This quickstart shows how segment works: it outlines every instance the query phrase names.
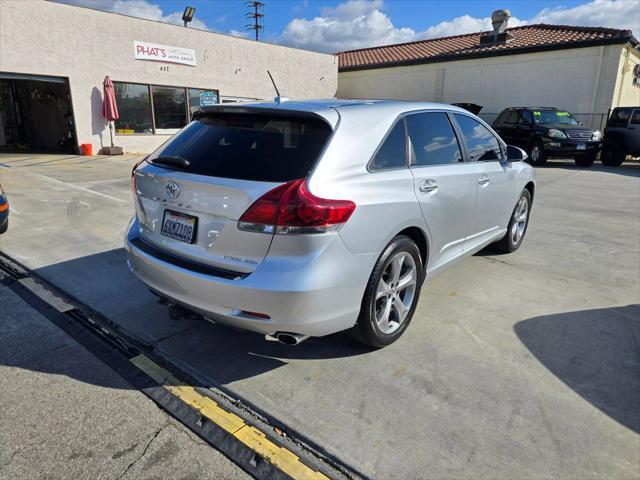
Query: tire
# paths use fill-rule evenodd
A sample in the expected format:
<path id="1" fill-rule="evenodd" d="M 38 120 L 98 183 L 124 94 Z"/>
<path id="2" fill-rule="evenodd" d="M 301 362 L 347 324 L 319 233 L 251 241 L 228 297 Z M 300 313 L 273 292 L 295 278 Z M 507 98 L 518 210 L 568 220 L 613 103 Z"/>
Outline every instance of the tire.
<path id="1" fill-rule="evenodd" d="M 503 238 L 494 244 L 496 250 L 502 253 L 512 253 L 519 249 L 524 239 L 528 228 L 531 209 L 532 204 L 530 192 L 526 189 L 524 189 L 515 206 L 511 215 L 507 228 L 507 232 Z M 526 212 L 524 212 L 524 219 L 522 216 L 522 202 L 526 202 Z M 514 224 L 518 221 L 517 234 Z M 520 225 L 523 220 L 525 225 Z"/>
<path id="2" fill-rule="evenodd" d="M 548 158 L 548 154 L 544 150 L 543 143 L 539 140 L 535 140 L 530 143 L 528 155 L 532 165 L 537 166 L 544 166 L 547 162 Z"/>
<path id="3" fill-rule="evenodd" d="M 406 330 L 413 316 L 418 301 L 423 278 L 423 265 L 419 249 L 415 242 L 406 236 L 396 236 L 385 248 L 376 263 L 366 287 L 361 306 L 361 310 L 356 324 L 352 330 L 352 336 L 362 343 L 375 348 L 382 348 L 396 341 Z M 409 279 L 407 284 L 403 290 L 396 287 L 398 280 Z M 412 277 L 414 283 L 408 283 Z M 399 273 L 394 276 L 395 271 Z"/>
<path id="4" fill-rule="evenodd" d="M 6 233 L 7 229 L 8 230 L 9 221 L 8 217 L 4 222 L 4 223 L 0 225 L 0 234 Z"/>
<path id="5" fill-rule="evenodd" d="M 575 157 L 574 160 L 577 166 L 582 167 L 591 167 L 595 161 L 596 159 L 597 154 L 595 153 L 588 153 L 586 154 L 580 155 Z"/>
<path id="6" fill-rule="evenodd" d="M 617 167 L 621 165 L 624 161 L 626 157 L 626 153 L 621 148 L 611 145 L 609 145 L 604 147 L 601 153 L 601 161 L 603 165 L 613 167 Z"/>

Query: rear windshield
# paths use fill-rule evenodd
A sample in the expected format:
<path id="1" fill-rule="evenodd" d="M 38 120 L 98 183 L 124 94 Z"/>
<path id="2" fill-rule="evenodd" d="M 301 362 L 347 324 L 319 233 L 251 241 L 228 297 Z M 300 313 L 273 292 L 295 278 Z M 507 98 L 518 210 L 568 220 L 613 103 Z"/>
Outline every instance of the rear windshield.
<path id="1" fill-rule="evenodd" d="M 219 113 L 206 115 L 192 122 L 168 142 L 151 155 L 148 159 L 152 164 L 154 158 L 165 157 L 181 157 L 190 163 L 183 171 L 196 174 L 219 177 L 258 181 L 283 182 L 307 176 L 331 133 L 331 127 L 320 119 L 254 114 L 240 114 Z M 159 166 L 172 168 L 159 162 Z"/>

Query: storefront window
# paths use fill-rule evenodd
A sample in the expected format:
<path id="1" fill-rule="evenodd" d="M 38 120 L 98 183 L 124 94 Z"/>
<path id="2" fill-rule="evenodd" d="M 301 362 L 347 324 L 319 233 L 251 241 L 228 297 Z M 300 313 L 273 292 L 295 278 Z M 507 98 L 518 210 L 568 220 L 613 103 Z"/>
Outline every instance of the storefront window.
<path id="1" fill-rule="evenodd" d="M 149 86 L 145 85 L 114 82 L 116 101 L 118 108 L 120 118 L 115 121 L 115 129 L 117 134 L 153 133 L 153 129 L 149 91 Z"/>
<path id="2" fill-rule="evenodd" d="M 187 121 L 186 102 L 185 88 L 157 86 L 151 86 L 153 98 L 153 103 L 155 118 L 155 125 L 156 133 L 161 134 L 173 134 L 186 125 Z"/>
<path id="3" fill-rule="evenodd" d="M 191 119 L 191 115 L 200 108 L 200 95 L 206 92 L 208 92 L 214 95 L 217 103 L 219 101 L 217 92 L 210 90 L 190 88 L 188 89 L 189 103 L 189 116 Z"/>
<path id="4" fill-rule="evenodd" d="M 216 90 L 183 87 L 174 87 L 138 84 L 119 82 L 113 82 L 115 87 L 116 99 L 120 117 L 115 123 L 116 134 L 175 134 L 189 122 L 194 111 L 200 109 L 200 95 L 204 93 L 211 94 L 215 102 L 219 102 L 219 96 Z"/>

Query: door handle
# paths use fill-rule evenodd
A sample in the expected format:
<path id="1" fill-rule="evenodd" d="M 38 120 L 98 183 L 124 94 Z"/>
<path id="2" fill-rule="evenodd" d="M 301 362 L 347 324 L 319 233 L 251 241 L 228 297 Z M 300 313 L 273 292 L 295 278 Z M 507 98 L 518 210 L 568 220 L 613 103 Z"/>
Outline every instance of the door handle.
<path id="1" fill-rule="evenodd" d="M 484 186 L 490 183 L 490 180 L 488 176 L 484 175 L 478 179 L 478 184 L 481 184 L 479 185 Z"/>
<path id="2" fill-rule="evenodd" d="M 431 179 L 427 180 L 425 180 L 420 183 L 419 188 L 419 189 L 421 193 L 430 194 L 435 193 L 438 189 L 438 185 L 436 181 Z"/>

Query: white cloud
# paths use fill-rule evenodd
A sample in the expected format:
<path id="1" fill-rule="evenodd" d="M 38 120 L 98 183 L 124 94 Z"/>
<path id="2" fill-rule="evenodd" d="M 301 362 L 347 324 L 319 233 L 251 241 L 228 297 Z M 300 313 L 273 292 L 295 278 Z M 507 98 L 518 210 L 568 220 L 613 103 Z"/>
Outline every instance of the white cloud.
<path id="1" fill-rule="evenodd" d="M 66 3 L 88 7 L 110 12 L 117 13 L 140 18 L 179 25 L 183 24 L 182 17 L 183 11 L 177 11 L 166 14 L 160 6 L 147 0 L 60 0 Z M 189 25 L 190 27 L 202 29 L 208 29 L 207 25 L 202 21 L 197 18 L 197 10 L 196 15 Z"/>
<path id="2" fill-rule="evenodd" d="M 278 41 L 285 44 L 315 50 L 331 52 L 341 50 L 403 42 L 413 40 L 417 34 L 412 28 L 396 28 L 389 17 L 381 11 L 383 0 L 368 1 L 364 0 L 349 0 L 334 8 L 322 10 L 322 15 L 309 20 L 300 18 L 292 20 L 285 28 Z"/>
<path id="3" fill-rule="evenodd" d="M 349 0 L 335 7 L 322 10 L 321 15 L 312 19 L 298 18 L 291 20 L 277 40 L 280 43 L 318 51 L 331 52 L 419 40 L 488 30 L 492 29 L 490 17 L 477 18 L 469 15 L 463 15 L 428 27 L 422 31 L 416 31 L 412 28 L 395 26 L 389 16 L 384 13 L 384 0 Z M 548 8 L 542 10 L 531 19 L 521 19 L 516 16 L 509 18 L 509 26 L 514 27 L 531 23 L 564 24 L 586 26 L 602 26 L 632 30 L 637 36 L 640 32 L 640 0 L 593 0 L 571 8 L 564 7 Z"/>
<path id="4" fill-rule="evenodd" d="M 455 18 L 450 21 L 444 21 L 428 28 L 417 36 L 421 38 L 433 38 L 456 35 L 475 32 L 491 30 L 493 29 L 490 17 L 480 18 L 476 18 L 468 15 L 464 15 Z M 512 16 L 509 20 L 509 27 L 519 26 L 528 23 Z"/>
<path id="5" fill-rule="evenodd" d="M 347 18 L 351 18 L 359 16 L 366 15 L 375 10 L 381 10 L 383 7 L 383 0 L 347 0 L 346 2 L 339 4 L 335 7 L 331 7 L 323 8 L 321 12 L 323 16 Z"/>
<path id="6" fill-rule="evenodd" d="M 594 0 L 588 3 L 569 8 L 560 7 L 554 8 L 546 8 L 541 11 L 532 19 L 530 23 L 544 23 L 589 26 L 601 26 L 632 30 L 636 37 L 640 32 L 640 0 Z"/>
<path id="7" fill-rule="evenodd" d="M 247 38 L 249 37 L 249 33 L 246 31 L 242 31 L 234 29 L 233 29 L 228 32 L 229 34 L 230 35 L 242 38 Z"/>

